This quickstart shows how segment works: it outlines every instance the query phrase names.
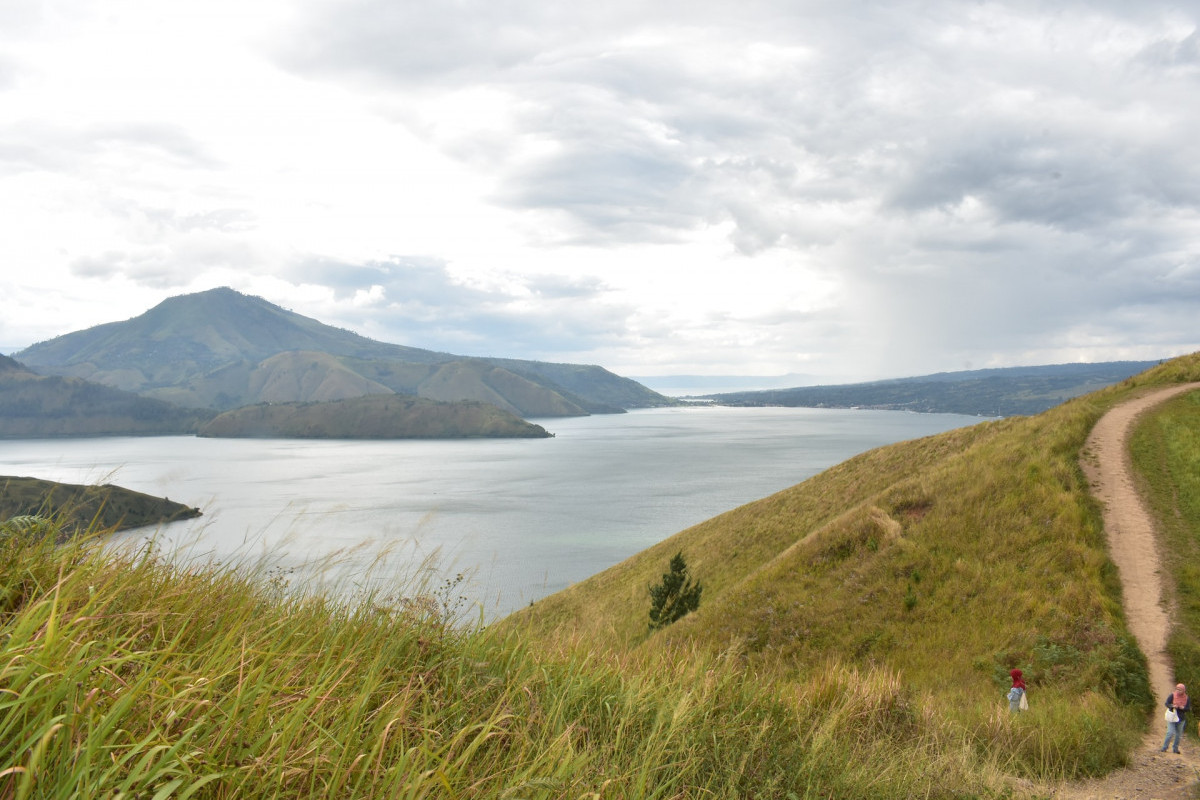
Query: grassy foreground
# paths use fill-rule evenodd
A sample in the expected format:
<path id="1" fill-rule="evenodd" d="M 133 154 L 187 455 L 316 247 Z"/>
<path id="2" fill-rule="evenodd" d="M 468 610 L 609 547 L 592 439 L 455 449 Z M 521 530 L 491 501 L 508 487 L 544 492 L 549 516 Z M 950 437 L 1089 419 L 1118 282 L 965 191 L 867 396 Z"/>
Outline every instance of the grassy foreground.
<path id="1" fill-rule="evenodd" d="M 889 672 L 832 667 L 801 687 L 748 669 L 738 660 L 696 652 L 688 657 L 593 655 L 584 646 L 536 656 L 518 642 L 481 628 L 450 625 L 453 603 L 446 588 L 409 601 L 338 604 L 320 596 L 298 597 L 249 574 L 213 567 L 183 572 L 146 553 L 115 556 L 80 542 L 60 548 L 8 533 L 0 545 L 0 798 L 190 798 L 328 797 L 461 798 L 913 797 L 1005 796 L 1000 769 Z M 996 737 L 1027 737 L 1024 726 L 998 714 L 993 723 Z"/>

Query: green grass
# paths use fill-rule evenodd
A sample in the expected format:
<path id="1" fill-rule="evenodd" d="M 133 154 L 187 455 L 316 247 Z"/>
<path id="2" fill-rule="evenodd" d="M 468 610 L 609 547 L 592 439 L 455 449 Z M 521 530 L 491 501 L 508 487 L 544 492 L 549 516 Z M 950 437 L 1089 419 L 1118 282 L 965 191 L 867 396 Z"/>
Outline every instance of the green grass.
<path id="1" fill-rule="evenodd" d="M 534 654 L 517 640 L 477 626 L 451 626 L 452 587 L 387 603 L 373 597 L 345 605 L 319 595 L 298 595 L 248 572 L 215 567 L 184 571 L 154 557 L 151 550 L 122 556 L 77 542 L 60 547 L 8 533 L 0 542 L 0 798 L 131 797 L 669 798 L 1008 797 L 1001 760 L 989 759 L 890 672 L 830 666 L 803 686 L 748 668 L 741 659 L 696 652 L 680 659 L 659 654 L 598 655 L 579 642 L 555 654 Z M 997 716 L 994 734 L 1018 742 L 1025 734 L 1017 721 Z"/>
<path id="2" fill-rule="evenodd" d="M 1162 550 L 1166 567 L 1167 591 L 1172 605 L 1174 625 L 1168 639 L 1168 650 L 1173 662 L 1177 679 L 1193 687 L 1200 687 L 1200 392 L 1191 392 L 1174 399 L 1140 421 L 1135 430 L 1131 445 L 1132 460 L 1141 480 L 1141 488 L 1159 522 Z M 1166 687 L 1156 687 L 1166 696 Z"/>
<path id="3" fill-rule="evenodd" d="M 1140 738 L 1152 703 L 1145 660 L 1125 626 L 1118 576 L 1107 555 L 1101 516 L 1078 462 L 1092 425 L 1113 405 L 1149 388 L 1200 378 L 1200 356 L 1188 356 L 1034 417 L 1009 418 L 867 452 L 797 486 L 707 521 L 501 622 L 537 642 L 570 636 L 618 651 L 670 652 L 675 649 L 736 653 L 749 664 L 802 684 L 817 674 L 832 657 L 852 668 L 889 670 L 911 691 L 922 694 L 989 757 L 1000 747 L 1016 757 L 1010 768 L 1026 776 L 1095 776 L 1122 764 Z M 652 636 L 647 629 L 648 590 L 674 553 L 682 551 L 695 578 L 705 586 L 699 611 Z M 1011 667 L 1024 669 L 1034 709 L 1013 742 L 994 731 Z"/>

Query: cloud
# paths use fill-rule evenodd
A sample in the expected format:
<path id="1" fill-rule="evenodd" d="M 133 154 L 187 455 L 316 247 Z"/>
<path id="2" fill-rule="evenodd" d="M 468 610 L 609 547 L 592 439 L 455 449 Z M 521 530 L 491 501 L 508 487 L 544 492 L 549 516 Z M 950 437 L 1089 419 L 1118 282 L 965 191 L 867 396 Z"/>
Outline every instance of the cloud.
<path id="1" fill-rule="evenodd" d="M 311 257 L 297 262 L 281 274 L 289 281 L 316 286 L 328 292 L 328 301 L 309 302 L 308 308 L 324 321 L 359 330 L 376 339 L 465 355 L 503 355 L 521 358 L 552 358 L 556 352 L 593 350 L 597 342 L 621 334 L 630 310 L 607 301 L 607 290 L 598 278 L 545 275 L 507 275 L 484 286 L 457 276 L 445 261 L 428 257 L 396 256 L 383 260 L 355 264 Z"/>
<path id="2" fill-rule="evenodd" d="M 345 0 L 269 5 L 251 21 L 232 1 L 211 0 L 202 16 L 164 12 L 165 36 L 147 36 L 146 19 L 130 10 L 72 15 L 68 26 L 26 15 L 0 43 L 0 90 L 15 112 L 0 127 L 0 212 L 29 234 L 3 243 L 7 263 L 61 263 L 72 277 L 174 290 L 224 282 L 293 304 L 304 313 L 393 341 L 458 352 L 600 362 L 629 367 L 653 362 L 674 373 L 706 369 L 826 372 L 845 364 L 897 374 L 1029 359 L 1099 358 L 1136 347 L 1195 345 L 1200 217 L 1200 39 L 1197 10 L 1167 0 L 1040 3 L 784 0 L 548 3 L 537 0 L 468 0 L 432 4 Z M 128 51 L 77 90 L 66 53 L 93 54 L 110 33 Z M 186 48 L 178 34 L 194 24 L 204 31 Z M 147 62 L 163 66 L 143 81 Z"/>
<path id="3" fill-rule="evenodd" d="M 0 165 L 14 172 L 32 170 L 63 173 L 95 175 L 145 166 L 147 161 L 164 163 L 168 166 L 195 169 L 212 169 L 219 165 L 202 144 L 180 126 L 163 124 L 104 124 L 74 128 L 36 123 L 24 123 L 0 128 Z"/>

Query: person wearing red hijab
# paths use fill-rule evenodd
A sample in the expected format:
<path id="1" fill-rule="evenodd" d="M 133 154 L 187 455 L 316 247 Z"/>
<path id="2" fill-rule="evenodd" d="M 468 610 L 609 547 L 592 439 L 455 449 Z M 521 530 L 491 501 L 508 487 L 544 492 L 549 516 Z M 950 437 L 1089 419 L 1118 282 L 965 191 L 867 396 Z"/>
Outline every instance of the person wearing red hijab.
<path id="1" fill-rule="evenodd" d="M 1190 710 L 1190 699 L 1187 694 L 1185 685 L 1181 683 L 1175 687 L 1174 693 L 1168 695 L 1165 702 L 1168 712 L 1175 711 L 1176 721 L 1172 722 L 1168 718 L 1166 736 L 1160 752 L 1165 752 L 1173 740 L 1173 752 L 1179 754 L 1179 744 L 1185 728 L 1186 713 Z"/>
<path id="2" fill-rule="evenodd" d="M 1021 711 L 1021 702 L 1025 693 L 1026 687 L 1023 677 L 1023 672 L 1019 669 L 1014 669 L 1010 671 L 1010 676 L 1012 680 L 1012 687 L 1007 696 L 1011 713 Z"/>

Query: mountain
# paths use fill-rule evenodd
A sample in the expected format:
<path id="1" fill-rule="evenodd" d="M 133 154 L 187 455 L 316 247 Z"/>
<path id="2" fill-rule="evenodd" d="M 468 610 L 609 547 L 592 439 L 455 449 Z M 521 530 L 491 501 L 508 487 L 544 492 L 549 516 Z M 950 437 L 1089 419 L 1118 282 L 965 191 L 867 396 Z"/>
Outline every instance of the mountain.
<path id="1" fill-rule="evenodd" d="M 1122 361 L 1090 364 L 1066 364 L 950 372 L 916 377 L 851 384 L 711 394 L 704 397 L 722 405 L 850 408 L 860 408 L 965 414 L 983 416 L 1034 415 L 1067 400 L 1119 382 L 1156 365 L 1159 361 Z"/>
<path id="2" fill-rule="evenodd" d="M 37 438 L 59 436 L 152 435 L 192 433 L 200 422 L 210 419 L 212 411 L 183 408 L 161 400 L 149 398 L 78 378 L 38 375 L 11 358 L 0 356 L 0 438 Z"/>
<path id="3" fill-rule="evenodd" d="M 223 410 L 261 402 L 334 400 L 388 391 L 443 400 L 482 400 L 521 416 L 561 416 L 619 412 L 628 408 L 670 405 L 673 401 L 597 366 L 548 363 L 494 358 L 473 358 L 380 342 L 320 322 L 226 287 L 168 299 L 134 319 L 97 326 L 34 345 L 14 355 L 38 372 L 82 378 L 187 406 Z"/>
<path id="4" fill-rule="evenodd" d="M 313 403 L 266 403 L 234 409 L 219 415 L 198 430 L 201 437 L 385 439 L 400 438 L 544 438 L 551 436 L 543 427 L 525 421 L 488 403 L 475 401 L 442 402 L 423 398 L 397 396 L 390 393 Z"/>
<path id="5" fill-rule="evenodd" d="M 15 517 L 41 517 L 53 519 L 64 533 L 75 533 L 91 529 L 119 530 L 152 525 L 201 516 L 199 509 L 113 485 L 87 485 L 67 484 L 27 477 L 0 476 L 0 522 L 11 521 Z"/>

